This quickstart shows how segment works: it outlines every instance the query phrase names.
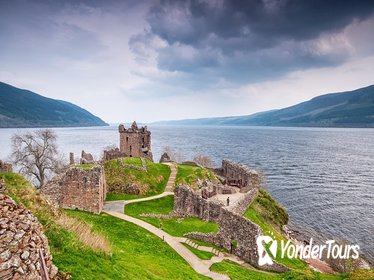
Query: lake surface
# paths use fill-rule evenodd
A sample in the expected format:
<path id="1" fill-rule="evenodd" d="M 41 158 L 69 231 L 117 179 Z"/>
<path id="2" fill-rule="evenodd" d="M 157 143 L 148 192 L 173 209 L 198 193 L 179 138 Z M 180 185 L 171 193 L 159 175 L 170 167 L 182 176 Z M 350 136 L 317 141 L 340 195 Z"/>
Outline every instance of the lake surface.
<path id="1" fill-rule="evenodd" d="M 217 166 L 224 159 L 230 159 L 249 166 L 262 172 L 266 176 L 268 190 L 288 211 L 291 225 L 308 236 L 315 236 L 322 240 L 333 238 L 359 244 L 366 258 L 374 264 L 374 129 L 293 128 L 253 127 L 213 127 L 149 126 L 152 133 L 152 148 L 155 161 L 159 160 L 164 147 L 168 146 L 180 153 L 186 159 L 191 159 L 198 154 L 208 154 Z M 112 145 L 118 145 L 119 135 L 116 127 L 75 128 L 61 128 L 55 129 L 58 135 L 59 148 L 67 160 L 69 152 L 74 152 L 78 158 L 82 149 L 93 154 L 96 159 L 100 158 L 103 148 Z M 0 159 L 6 159 L 10 153 L 10 137 L 16 132 L 22 132 L 22 129 L 0 129 Z"/>

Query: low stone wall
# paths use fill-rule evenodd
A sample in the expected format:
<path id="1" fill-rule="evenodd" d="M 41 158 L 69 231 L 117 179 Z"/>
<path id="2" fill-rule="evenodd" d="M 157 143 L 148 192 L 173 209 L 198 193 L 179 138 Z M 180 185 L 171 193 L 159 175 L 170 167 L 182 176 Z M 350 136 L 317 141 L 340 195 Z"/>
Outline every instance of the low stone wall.
<path id="1" fill-rule="evenodd" d="M 96 166 L 90 169 L 85 169 L 77 167 L 73 167 L 67 170 L 65 174 L 57 176 L 49 182 L 46 186 L 41 189 L 41 192 L 50 200 L 56 203 L 59 207 L 63 208 L 78 209 L 95 213 L 101 213 L 106 195 L 107 192 L 106 187 L 105 174 L 102 166 Z"/>
<path id="2" fill-rule="evenodd" d="M 0 160 L 0 173 L 5 172 L 12 172 L 12 164 L 4 162 Z"/>
<path id="3" fill-rule="evenodd" d="M 226 184 L 236 186 L 240 188 L 242 192 L 247 192 L 249 189 L 259 187 L 260 180 L 259 176 L 257 172 L 248 168 L 247 166 L 238 164 L 233 162 L 229 160 L 222 160 L 222 174 L 226 179 Z"/>
<path id="4" fill-rule="evenodd" d="M 237 241 L 237 246 L 233 253 L 238 256 L 254 265 L 257 265 L 258 256 L 256 243 L 256 239 L 262 232 L 261 228 L 247 219 L 223 208 L 220 203 L 213 201 L 207 201 L 191 191 L 188 187 L 182 186 L 176 187 L 173 213 L 180 216 L 191 216 L 200 218 L 207 221 L 217 222 L 219 225 L 219 233 L 212 235 L 197 233 L 189 233 L 188 237 L 202 240 L 210 242 L 227 250 L 231 250 L 232 242 Z"/>
<path id="5" fill-rule="evenodd" d="M 29 210 L 20 205 L 18 205 L 8 196 L 0 194 L 0 279 L 43 279 L 42 275 L 41 260 L 39 256 L 39 249 L 43 254 L 49 279 L 55 279 L 58 269 L 53 265 L 47 239 L 42 230 L 42 226 Z"/>
<path id="6" fill-rule="evenodd" d="M 256 188 L 249 190 L 248 192 L 244 194 L 242 199 L 241 199 L 230 208 L 230 210 L 238 215 L 242 216 L 248 208 L 249 206 L 256 197 L 258 193 L 258 189 Z"/>

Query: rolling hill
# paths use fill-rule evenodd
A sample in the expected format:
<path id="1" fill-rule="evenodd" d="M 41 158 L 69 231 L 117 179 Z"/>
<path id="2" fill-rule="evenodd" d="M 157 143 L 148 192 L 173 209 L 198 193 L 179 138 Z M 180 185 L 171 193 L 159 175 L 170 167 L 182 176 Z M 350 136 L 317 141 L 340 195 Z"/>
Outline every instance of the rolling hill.
<path id="1" fill-rule="evenodd" d="M 308 101 L 300 103 L 296 105 L 281 109 L 263 112 L 245 116 L 240 116 L 196 119 L 173 121 L 161 121 L 154 124 L 183 125 L 230 125 L 253 126 L 292 126 L 297 127 L 301 126 L 310 127 L 374 127 L 374 84 L 367 87 L 345 92 L 325 94 L 314 98 Z"/>
<path id="2" fill-rule="evenodd" d="M 69 102 L 48 98 L 27 90 L 17 88 L 7 84 L 0 82 L 0 128 L 23 127 L 69 127 L 92 126 L 103 126 L 107 125 L 104 121 L 82 108 Z"/>

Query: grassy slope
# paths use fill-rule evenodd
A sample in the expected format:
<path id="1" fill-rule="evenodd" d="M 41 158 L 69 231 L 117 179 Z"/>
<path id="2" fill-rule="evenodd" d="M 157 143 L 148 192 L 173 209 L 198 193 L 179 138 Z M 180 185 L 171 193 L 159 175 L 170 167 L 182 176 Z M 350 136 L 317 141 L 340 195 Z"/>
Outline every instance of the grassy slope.
<path id="1" fill-rule="evenodd" d="M 276 274 L 250 270 L 235 263 L 230 261 L 224 261 L 222 262 L 213 264 L 210 269 L 213 271 L 226 274 L 233 280 L 277 280 L 286 279 L 291 280 L 295 279 L 312 280 L 337 280 L 344 279 L 344 277 L 339 275 L 327 275 L 316 272 L 310 270 L 306 271 L 292 271 L 285 273 Z"/>
<path id="2" fill-rule="evenodd" d="M 249 207 L 245 213 L 244 216 L 260 226 L 262 228 L 264 235 L 273 235 L 280 245 L 281 240 L 286 241 L 286 238 L 282 235 L 280 230 L 284 224 L 288 223 L 288 216 L 285 210 L 264 190 L 260 189 L 259 194 Z M 305 263 L 299 259 L 290 259 L 286 256 L 285 258 L 281 258 L 281 248 L 278 244 L 276 261 L 294 269 L 291 272 L 277 275 L 283 279 L 342 279 L 343 275 L 333 275 L 317 273 L 309 269 Z"/>
<path id="3" fill-rule="evenodd" d="M 214 256 L 216 256 L 213 253 L 205 251 L 200 250 L 185 243 L 181 243 L 186 247 L 198 257 L 203 260 L 209 260 Z"/>
<path id="4" fill-rule="evenodd" d="M 182 236 L 186 233 L 195 231 L 207 233 L 212 232 L 218 232 L 218 226 L 216 223 L 203 221 L 197 218 L 189 218 L 177 219 L 173 218 L 167 219 L 152 218 L 146 217 L 141 217 L 140 214 L 148 213 L 157 214 L 168 214 L 173 210 L 174 196 L 167 196 L 165 197 L 149 201 L 134 203 L 126 205 L 125 210 L 126 214 L 143 220 L 157 227 L 161 228 L 170 234 L 174 236 Z"/>
<path id="5" fill-rule="evenodd" d="M 148 191 L 141 195 L 127 194 L 120 192 L 111 192 L 107 194 L 107 201 L 116 200 L 124 200 L 151 196 L 159 194 L 163 192 L 171 172 L 169 166 L 157 163 L 156 164 L 146 159 L 148 172 L 122 167 L 124 168 L 119 168 L 116 160 L 106 161 L 104 165 L 107 183 L 109 188 L 122 186 L 124 183 L 137 183 L 147 187 Z M 123 158 L 123 164 L 129 164 L 141 167 L 141 162 L 139 158 Z"/>
<path id="6" fill-rule="evenodd" d="M 264 235 L 273 235 L 280 245 L 281 240 L 286 240 L 279 231 L 282 225 L 287 223 L 288 219 L 287 213 L 283 209 L 277 202 L 270 197 L 271 196 L 261 189 L 260 190 L 259 194 L 249 207 L 245 213 L 244 216 L 261 227 L 263 231 Z M 305 263 L 298 259 L 281 258 L 281 248 L 282 247 L 278 246 L 276 261 L 294 269 L 302 269 L 306 267 Z"/>
<path id="7" fill-rule="evenodd" d="M 43 225 L 48 238 L 54 262 L 62 272 L 70 272 L 74 279 L 208 279 L 193 271 L 191 267 L 171 248 L 165 243 L 147 231 L 132 224 L 105 214 L 97 215 L 85 212 L 69 210 L 64 212 L 71 216 L 91 224 L 94 231 L 102 234 L 110 241 L 112 250 L 111 255 L 96 252 L 79 242 L 77 236 L 73 233 L 65 230 L 55 223 L 53 213 L 50 206 L 40 197 L 35 189 L 20 175 L 9 173 L 0 173 L 0 177 L 4 178 L 8 189 L 7 193 L 18 202 L 22 203 L 36 215 Z"/>
<path id="8" fill-rule="evenodd" d="M 212 181 L 217 181 L 217 179 L 213 173 L 213 172 L 208 169 L 196 166 L 189 165 L 183 164 L 178 164 L 177 168 L 178 170 L 175 182 L 175 185 L 188 185 L 192 187 L 195 187 L 195 185 L 198 179 L 204 179 Z"/>
<path id="9" fill-rule="evenodd" d="M 71 103 L 42 96 L 27 90 L 20 89 L 4 83 L 0 82 L 0 115 L 4 115 L 8 118 L 0 118 L 0 127 L 53 127 L 76 126 L 100 126 L 107 125 L 104 121 L 85 110 Z"/>

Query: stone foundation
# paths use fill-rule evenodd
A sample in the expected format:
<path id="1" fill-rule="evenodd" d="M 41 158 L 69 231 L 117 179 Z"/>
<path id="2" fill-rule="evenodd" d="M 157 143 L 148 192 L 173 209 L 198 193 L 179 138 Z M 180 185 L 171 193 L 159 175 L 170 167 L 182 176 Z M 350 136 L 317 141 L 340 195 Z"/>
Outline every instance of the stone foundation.
<path id="1" fill-rule="evenodd" d="M 41 191 L 47 198 L 55 203 L 61 208 L 76 209 L 87 211 L 99 214 L 102 211 L 107 191 L 106 189 L 105 174 L 102 166 L 96 166 L 90 169 L 85 169 L 77 167 L 73 167 L 67 170 L 65 174 L 59 175 L 52 179 Z"/>
<path id="2" fill-rule="evenodd" d="M 42 270 L 41 260 L 39 251 L 41 251 L 46 265 L 46 270 L 50 279 L 55 279 L 58 269 L 52 264 L 52 257 L 49 250 L 48 241 L 42 230 L 42 226 L 29 210 L 20 205 L 18 205 L 8 196 L 0 194 L 0 279 L 8 280 L 9 279 L 24 279 L 37 280 L 45 279 Z"/>

